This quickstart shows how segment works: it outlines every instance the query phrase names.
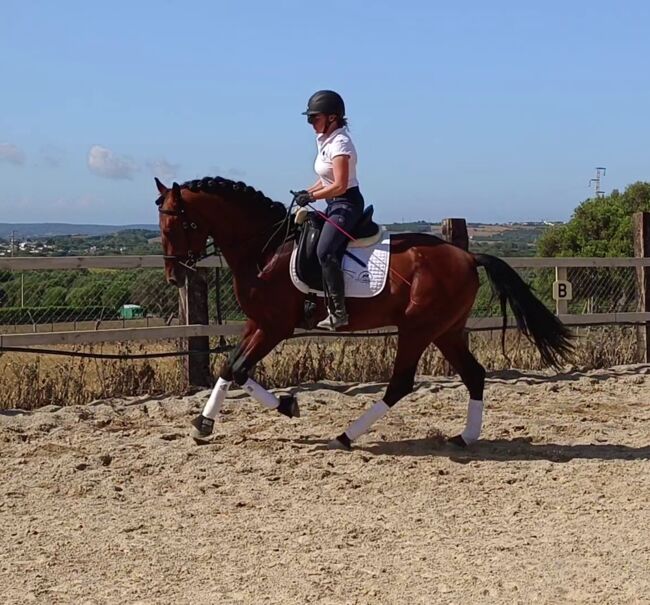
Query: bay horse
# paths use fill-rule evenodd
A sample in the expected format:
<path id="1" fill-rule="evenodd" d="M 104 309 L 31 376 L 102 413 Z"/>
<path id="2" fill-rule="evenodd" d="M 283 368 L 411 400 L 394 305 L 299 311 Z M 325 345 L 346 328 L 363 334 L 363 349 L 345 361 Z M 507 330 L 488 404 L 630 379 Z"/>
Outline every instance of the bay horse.
<path id="1" fill-rule="evenodd" d="M 466 427 L 448 441 L 464 448 L 479 439 L 482 424 L 485 371 L 468 348 L 463 333 L 479 287 L 478 267 L 483 267 L 500 302 L 505 324 L 507 302 L 520 330 L 537 347 L 544 365 L 557 367 L 572 356 L 571 332 L 533 294 L 529 287 L 507 263 L 492 255 L 470 253 L 433 235 L 418 233 L 393 233 L 390 240 L 389 274 L 384 288 L 373 298 L 346 298 L 350 322 L 345 331 L 360 331 L 389 326 L 397 326 L 397 351 L 392 375 L 383 397 L 328 444 L 330 448 L 350 450 L 353 443 L 413 389 L 418 360 L 432 342 L 460 376 L 469 393 Z M 305 295 L 291 283 L 289 265 L 294 241 L 286 242 L 284 226 L 289 210 L 246 184 L 218 177 L 206 178 L 166 187 L 156 177 L 158 211 L 167 282 L 180 287 L 185 283 L 186 273 L 203 255 L 210 236 L 232 270 L 235 296 L 247 318 L 240 342 L 220 371 L 219 377 L 201 414 L 192 421 L 192 435 L 197 442 L 208 440 L 230 384 L 234 381 L 262 405 L 290 417 L 299 415 L 298 403 L 292 394 L 278 398 L 249 377 L 250 370 L 279 343 L 292 335 L 304 320 Z M 319 298 L 315 314 L 316 321 L 326 316 L 325 303 Z"/>

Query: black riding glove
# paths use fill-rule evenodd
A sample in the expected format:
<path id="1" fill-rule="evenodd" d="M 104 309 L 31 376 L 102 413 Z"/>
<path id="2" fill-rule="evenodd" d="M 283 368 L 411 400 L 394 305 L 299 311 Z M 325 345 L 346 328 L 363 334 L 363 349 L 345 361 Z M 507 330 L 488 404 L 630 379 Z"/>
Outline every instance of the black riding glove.
<path id="1" fill-rule="evenodd" d="M 293 202 L 300 207 L 303 207 L 310 203 L 314 201 L 314 199 L 311 194 L 307 190 L 302 190 L 295 193 L 294 196 Z"/>

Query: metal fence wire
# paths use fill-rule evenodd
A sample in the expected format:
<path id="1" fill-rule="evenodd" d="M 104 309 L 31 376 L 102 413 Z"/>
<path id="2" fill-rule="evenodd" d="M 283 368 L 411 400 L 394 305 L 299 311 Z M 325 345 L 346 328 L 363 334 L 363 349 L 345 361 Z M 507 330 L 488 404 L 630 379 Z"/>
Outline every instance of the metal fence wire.
<path id="1" fill-rule="evenodd" d="M 166 282 L 163 269 L 77 269 L 70 270 L 0 271 L 0 333 L 13 333 L 40 331 L 58 331 L 86 329 L 99 323 L 113 327 L 130 325 L 134 327 L 179 324 L 178 309 L 179 294 L 177 289 Z M 208 284 L 209 321 L 217 323 L 243 319 L 243 315 L 234 296 L 230 271 L 223 268 L 204 269 Z"/>
<path id="2" fill-rule="evenodd" d="M 568 303 L 568 314 L 583 314 L 637 311 L 637 286 L 636 269 L 632 267 L 578 267 L 568 269 L 568 279 L 572 287 L 572 298 Z M 516 270 L 520 276 L 531 288 L 533 292 L 550 310 L 555 311 L 556 303 L 553 297 L 553 284 L 555 280 L 555 268 L 521 268 Z M 472 313 L 472 317 L 489 317 L 498 316 L 500 312 L 498 301 L 492 299 L 492 291 L 484 272 L 480 271 L 480 288 Z"/>
<path id="3" fill-rule="evenodd" d="M 132 326 L 136 327 L 178 324 L 178 290 L 165 281 L 163 269 L 79 269 L 49 270 L 0 270 L 0 333 L 16 333 L 94 329 L 99 323 L 104 327 Z M 581 267 L 567 269 L 568 280 L 572 284 L 573 298 L 568 304 L 568 312 L 576 314 L 635 311 L 637 307 L 637 283 L 635 267 Z M 210 323 L 224 323 L 245 319 L 234 295 L 230 270 L 222 267 L 203 268 L 207 279 Z M 555 306 L 552 291 L 555 274 L 554 268 L 523 268 L 517 270 L 536 295 L 554 312 Z M 498 301 L 494 300 L 484 271 L 480 270 L 480 286 L 472 317 L 497 317 L 501 314 Z"/>

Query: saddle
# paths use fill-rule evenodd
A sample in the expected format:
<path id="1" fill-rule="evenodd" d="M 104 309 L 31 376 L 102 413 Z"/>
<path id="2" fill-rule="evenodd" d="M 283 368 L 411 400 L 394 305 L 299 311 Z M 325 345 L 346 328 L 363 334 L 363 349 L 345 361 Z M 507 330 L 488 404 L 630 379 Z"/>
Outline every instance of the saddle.
<path id="1" fill-rule="evenodd" d="M 298 227 L 297 236 L 296 273 L 299 279 L 314 290 L 323 291 L 321 267 L 316 254 L 318 242 L 325 221 L 318 213 L 301 208 L 296 214 L 295 223 Z M 349 241 L 347 248 L 360 248 L 372 246 L 381 240 L 385 230 L 373 221 L 374 208 L 371 204 L 364 211 L 362 216 L 351 233 L 356 241 Z M 353 253 L 346 249 L 345 255 L 349 257 L 363 267 L 364 263 L 357 258 Z"/>

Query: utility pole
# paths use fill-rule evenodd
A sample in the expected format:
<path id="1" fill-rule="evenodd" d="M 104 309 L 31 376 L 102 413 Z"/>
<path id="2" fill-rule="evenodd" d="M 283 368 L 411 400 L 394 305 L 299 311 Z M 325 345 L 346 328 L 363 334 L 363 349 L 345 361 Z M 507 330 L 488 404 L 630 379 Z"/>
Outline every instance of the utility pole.
<path id="1" fill-rule="evenodd" d="M 605 176 L 606 172 L 606 167 L 596 167 L 596 177 L 589 180 L 589 188 L 593 184 L 595 188 L 595 195 L 598 199 L 598 197 L 604 197 L 605 192 L 600 189 L 600 181 L 602 176 Z"/>
<path id="2" fill-rule="evenodd" d="M 20 305 L 22 309 L 24 306 L 24 274 L 21 270 L 20 278 L 21 276 L 20 300 Z M 11 257 L 15 257 L 16 230 L 11 230 L 11 249 L 10 253 Z"/>

